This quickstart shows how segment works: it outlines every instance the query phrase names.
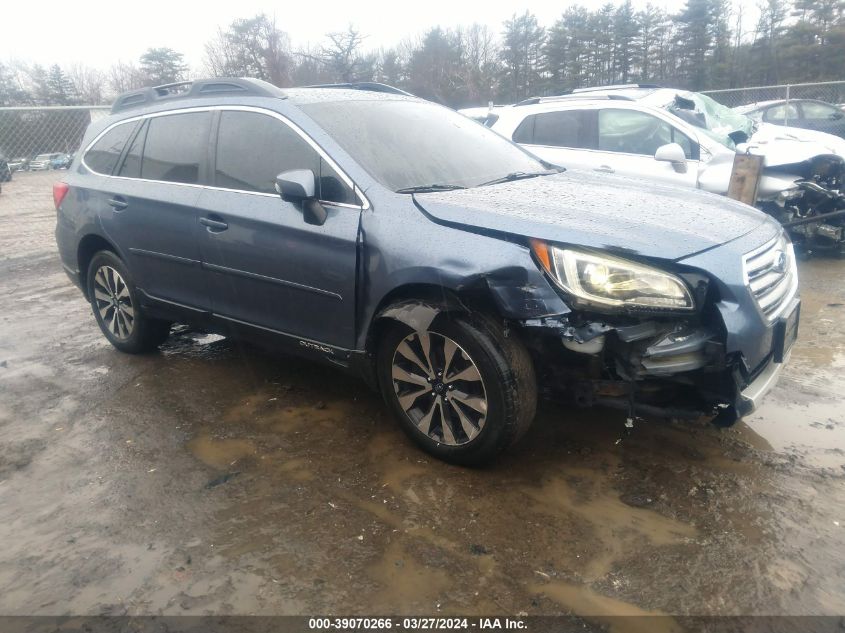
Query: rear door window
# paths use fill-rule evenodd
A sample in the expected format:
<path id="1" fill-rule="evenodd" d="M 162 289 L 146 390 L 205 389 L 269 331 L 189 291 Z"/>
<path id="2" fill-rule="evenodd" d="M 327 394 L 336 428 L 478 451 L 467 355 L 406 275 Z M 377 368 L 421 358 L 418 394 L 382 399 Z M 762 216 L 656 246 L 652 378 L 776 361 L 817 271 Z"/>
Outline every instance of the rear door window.
<path id="1" fill-rule="evenodd" d="M 114 169 L 126 143 L 135 127 L 135 123 L 124 123 L 116 126 L 104 134 L 86 153 L 84 157 L 85 164 L 92 170 L 101 174 L 110 175 Z M 50 158 L 46 155 L 42 157 L 36 157 L 36 160 Z"/>
<path id="2" fill-rule="evenodd" d="M 582 148 L 591 148 L 588 118 L 586 111 L 576 110 L 567 110 L 530 115 L 524 120 L 513 134 L 513 140 L 518 143 L 532 144 L 557 147 Z"/>
<path id="3" fill-rule="evenodd" d="M 230 189 L 275 194 L 275 179 L 277 175 L 288 170 L 307 169 L 313 172 L 317 180 L 319 198 L 325 201 L 355 204 L 355 196 L 351 189 L 341 178 L 300 135 L 289 126 L 274 117 L 256 112 L 234 111 L 223 111 L 221 115 L 216 148 L 214 182 L 216 186 Z"/>
<path id="4" fill-rule="evenodd" d="M 200 169 L 207 151 L 211 116 L 210 112 L 194 112 L 192 113 L 176 114 L 154 117 L 149 120 L 141 165 L 140 177 L 144 179 L 191 184 L 200 182 Z"/>

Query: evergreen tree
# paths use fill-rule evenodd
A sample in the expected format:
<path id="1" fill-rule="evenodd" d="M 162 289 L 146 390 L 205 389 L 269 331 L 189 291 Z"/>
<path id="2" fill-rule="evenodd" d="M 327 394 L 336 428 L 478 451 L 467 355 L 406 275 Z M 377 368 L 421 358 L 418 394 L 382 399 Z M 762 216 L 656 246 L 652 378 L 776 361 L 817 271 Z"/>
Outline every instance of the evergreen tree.
<path id="1" fill-rule="evenodd" d="M 635 57 L 636 41 L 640 31 L 640 27 L 631 0 L 626 1 L 615 10 L 612 20 L 613 32 L 613 54 L 614 80 L 623 83 L 628 83 L 634 73 L 633 69 Z"/>
<path id="2" fill-rule="evenodd" d="M 544 29 L 538 25 L 536 17 L 527 11 L 521 15 L 515 15 L 504 23 L 503 42 L 500 55 L 503 65 L 503 80 L 504 86 L 510 96 L 517 101 L 529 96 L 537 91 L 541 84 L 542 52 L 544 44 Z"/>
<path id="3" fill-rule="evenodd" d="M 188 68 L 184 61 L 183 55 L 170 48 L 149 48 L 140 58 L 140 71 L 144 74 L 147 85 L 154 86 L 175 83 L 185 79 Z"/>
<path id="4" fill-rule="evenodd" d="M 408 86 L 414 94 L 443 103 L 456 103 L 461 101 L 461 43 L 460 36 L 451 30 L 434 27 L 423 36 L 420 46 L 411 55 L 408 66 Z"/>
<path id="5" fill-rule="evenodd" d="M 77 104 L 79 101 L 77 92 L 73 84 L 58 65 L 54 64 L 50 69 L 46 79 L 46 83 L 49 96 L 48 98 L 52 105 L 68 105 Z"/>

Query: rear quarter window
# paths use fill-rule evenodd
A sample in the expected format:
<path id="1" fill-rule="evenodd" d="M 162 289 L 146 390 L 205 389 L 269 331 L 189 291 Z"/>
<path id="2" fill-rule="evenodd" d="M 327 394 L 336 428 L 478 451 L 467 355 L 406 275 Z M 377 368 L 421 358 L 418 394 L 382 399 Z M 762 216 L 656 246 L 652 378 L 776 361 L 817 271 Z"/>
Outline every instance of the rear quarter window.
<path id="1" fill-rule="evenodd" d="M 111 175 L 124 147 L 134 128 L 134 123 L 123 123 L 116 126 L 104 134 L 85 154 L 84 161 L 87 166 L 94 171 L 102 174 Z"/>
<path id="2" fill-rule="evenodd" d="M 147 122 L 144 122 L 142 129 L 136 135 L 132 141 L 117 175 L 124 177 L 140 178 L 142 157 L 147 128 Z"/>

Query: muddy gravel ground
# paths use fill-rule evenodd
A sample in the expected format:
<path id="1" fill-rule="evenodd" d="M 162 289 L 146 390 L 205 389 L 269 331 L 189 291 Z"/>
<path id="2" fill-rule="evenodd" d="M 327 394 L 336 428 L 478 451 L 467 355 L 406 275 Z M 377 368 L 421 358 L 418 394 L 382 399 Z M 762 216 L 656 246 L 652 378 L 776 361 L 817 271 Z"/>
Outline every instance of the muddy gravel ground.
<path id="1" fill-rule="evenodd" d="M 845 261 L 822 259 L 800 262 L 803 308 L 800 337 L 781 382 L 760 411 L 726 431 L 702 423 L 642 422 L 624 437 L 622 413 L 603 410 L 575 411 L 545 403 L 525 440 L 492 467 L 478 471 L 445 465 L 415 450 L 364 384 L 333 370 L 187 330 L 177 331 L 158 354 L 133 358 L 113 350 L 102 337 L 84 299 L 61 270 L 53 238 L 52 174 L 16 174 L 0 198 L 0 614 L 556 614 L 844 614 L 845 598 Z"/>

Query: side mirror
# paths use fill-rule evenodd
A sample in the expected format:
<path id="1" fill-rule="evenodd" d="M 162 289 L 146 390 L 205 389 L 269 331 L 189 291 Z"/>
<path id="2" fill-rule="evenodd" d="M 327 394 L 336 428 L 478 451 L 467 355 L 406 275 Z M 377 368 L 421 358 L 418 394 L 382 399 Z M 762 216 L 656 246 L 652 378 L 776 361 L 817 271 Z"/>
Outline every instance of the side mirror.
<path id="1" fill-rule="evenodd" d="M 276 191 L 280 194 L 281 198 L 286 201 L 300 204 L 305 222 L 314 225 L 323 225 L 327 218 L 327 212 L 316 198 L 316 178 L 312 170 L 299 169 L 282 172 L 276 177 L 275 184 Z"/>
<path id="2" fill-rule="evenodd" d="M 681 173 L 686 173 L 687 169 L 687 160 L 683 149 L 678 143 L 670 143 L 659 147 L 656 151 L 654 157 L 655 161 L 667 162 L 671 162 L 676 172 Z"/>

